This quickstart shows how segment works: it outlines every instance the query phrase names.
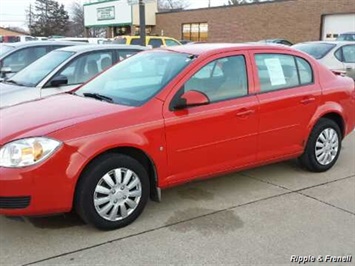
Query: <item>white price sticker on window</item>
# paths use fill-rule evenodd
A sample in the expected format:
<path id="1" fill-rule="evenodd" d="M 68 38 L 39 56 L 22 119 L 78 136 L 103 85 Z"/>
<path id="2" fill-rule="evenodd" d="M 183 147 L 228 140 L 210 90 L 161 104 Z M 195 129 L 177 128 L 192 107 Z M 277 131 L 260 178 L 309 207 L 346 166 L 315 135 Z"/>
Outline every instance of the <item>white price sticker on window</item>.
<path id="1" fill-rule="evenodd" d="M 285 75 L 284 74 L 281 63 L 279 59 L 280 58 L 267 58 L 269 59 L 264 59 L 265 64 L 268 70 L 268 72 L 271 84 L 273 86 L 285 85 L 286 83 Z"/>

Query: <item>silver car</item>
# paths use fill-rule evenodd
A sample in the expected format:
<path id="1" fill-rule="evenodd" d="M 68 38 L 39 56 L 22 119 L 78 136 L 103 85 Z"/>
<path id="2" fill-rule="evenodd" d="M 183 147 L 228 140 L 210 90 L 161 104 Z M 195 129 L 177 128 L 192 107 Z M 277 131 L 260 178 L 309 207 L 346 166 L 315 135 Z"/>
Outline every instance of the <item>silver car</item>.
<path id="1" fill-rule="evenodd" d="M 18 72 L 36 60 L 48 53 L 56 49 L 62 48 L 75 45 L 79 45 L 81 43 L 65 41 L 67 42 L 61 42 L 49 41 L 45 42 L 41 41 L 33 41 L 29 42 L 5 43 L 0 44 L 0 78 L 3 79 L 12 75 Z"/>
<path id="2" fill-rule="evenodd" d="M 330 69 L 334 71 L 339 71 L 345 73 L 349 76 L 355 79 L 355 42 L 339 41 L 317 41 L 315 42 L 309 42 L 301 43 L 291 46 L 294 48 L 302 51 L 312 56 Z"/>
<path id="3" fill-rule="evenodd" d="M 114 64 L 136 53 L 147 49 L 146 47 L 123 45 L 79 45 L 60 49 L 53 51 L 42 57 L 9 79 L 0 84 L 0 108 L 9 106 L 23 102 L 41 98 L 51 95 L 69 91 L 90 79 L 102 71 Z"/>

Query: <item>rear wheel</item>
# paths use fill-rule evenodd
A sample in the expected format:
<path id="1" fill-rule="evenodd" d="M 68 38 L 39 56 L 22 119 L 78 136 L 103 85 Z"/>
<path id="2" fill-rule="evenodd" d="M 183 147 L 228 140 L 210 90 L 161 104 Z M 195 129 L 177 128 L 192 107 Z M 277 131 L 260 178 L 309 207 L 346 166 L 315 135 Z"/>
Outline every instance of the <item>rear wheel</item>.
<path id="1" fill-rule="evenodd" d="M 94 161 L 82 175 L 76 191 L 75 207 L 77 212 L 85 222 L 91 224 L 100 229 L 107 230 L 115 229 L 123 227 L 131 223 L 140 215 L 144 208 L 148 199 L 149 191 L 149 182 L 148 175 L 144 167 L 137 161 L 129 156 L 111 153 L 103 155 Z"/>
<path id="2" fill-rule="evenodd" d="M 299 159 L 302 165 L 309 170 L 315 172 L 322 172 L 326 171 L 332 167 L 336 162 L 339 156 L 341 148 L 341 132 L 339 126 L 332 120 L 326 118 L 322 118 L 315 126 L 312 131 L 308 140 L 306 148 L 303 154 Z"/>

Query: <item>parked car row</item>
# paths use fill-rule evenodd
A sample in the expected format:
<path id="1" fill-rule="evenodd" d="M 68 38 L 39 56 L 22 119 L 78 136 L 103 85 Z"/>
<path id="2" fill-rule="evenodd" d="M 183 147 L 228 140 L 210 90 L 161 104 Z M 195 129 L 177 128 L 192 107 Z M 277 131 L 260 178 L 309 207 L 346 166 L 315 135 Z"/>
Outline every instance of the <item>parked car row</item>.
<path id="1" fill-rule="evenodd" d="M 17 74 L 6 80 L 0 86 L 0 108 L 20 103 L 26 101 L 37 99 L 51 95 L 71 90 L 90 79 L 99 73 L 116 63 L 127 58 L 136 53 L 148 49 L 144 47 L 124 45 L 78 45 L 55 50 L 45 55 L 33 63 Z"/>
<path id="2" fill-rule="evenodd" d="M 8 43 L 25 42 L 30 41 L 41 40 L 39 38 L 27 35 L 0 35 L 0 43 Z"/>
<path id="3" fill-rule="evenodd" d="M 355 32 L 348 32 L 339 35 L 336 41 L 321 41 L 301 43 L 295 44 L 285 39 L 272 39 L 260 40 L 259 43 L 274 44 L 278 44 L 287 46 L 291 46 L 312 56 L 333 71 L 337 72 L 339 74 L 343 74 L 351 77 L 355 79 Z M 181 40 L 180 42 L 185 45 L 188 44 L 193 44 L 196 42 Z"/>
<path id="4" fill-rule="evenodd" d="M 2 86 L 19 85 L 6 91 L 22 91 L 20 101 L 34 99 L 33 92 L 37 99 L 0 109 L 0 214 L 13 216 L 24 215 L 47 215 L 75 210 L 85 222 L 103 230 L 117 229 L 132 223 L 142 212 L 149 198 L 160 202 L 162 189 L 194 180 L 298 157 L 302 166 L 311 171 L 318 172 L 327 171 L 337 162 L 342 146 L 342 141 L 355 127 L 355 83 L 351 78 L 336 75 L 310 55 L 287 46 L 255 44 L 199 44 L 152 49 L 124 46 L 73 46 L 52 51 L 6 81 Z M 80 84 L 89 81 L 69 92 L 42 98 L 42 96 L 65 90 L 59 86 Z M 105 71 L 116 61 L 120 62 Z M 5 92 L 0 99 L 7 97 Z"/>

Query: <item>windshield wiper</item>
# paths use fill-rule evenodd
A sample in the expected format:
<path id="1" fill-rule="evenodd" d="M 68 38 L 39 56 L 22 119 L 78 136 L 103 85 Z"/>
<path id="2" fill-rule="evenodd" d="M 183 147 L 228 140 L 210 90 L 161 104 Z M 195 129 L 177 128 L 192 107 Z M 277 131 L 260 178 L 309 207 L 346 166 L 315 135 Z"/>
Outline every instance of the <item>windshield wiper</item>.
<path id="1" fill-rule="evenodd" d="M 110 102 L 108 103 L 113 103 L 113 99 L 109 97 L 96 93 L 83 93 L 84 97 L 88 97 L 96 99 L 103 101 Z"/>
<path id="2" fill-rule="evenodd" d="M 17 82 L 11 79 L 7 79 L 9 80 L 4 80 L 4 83 L 8 83 L 20 86 L 24 86 L 24 85 Z"/>

